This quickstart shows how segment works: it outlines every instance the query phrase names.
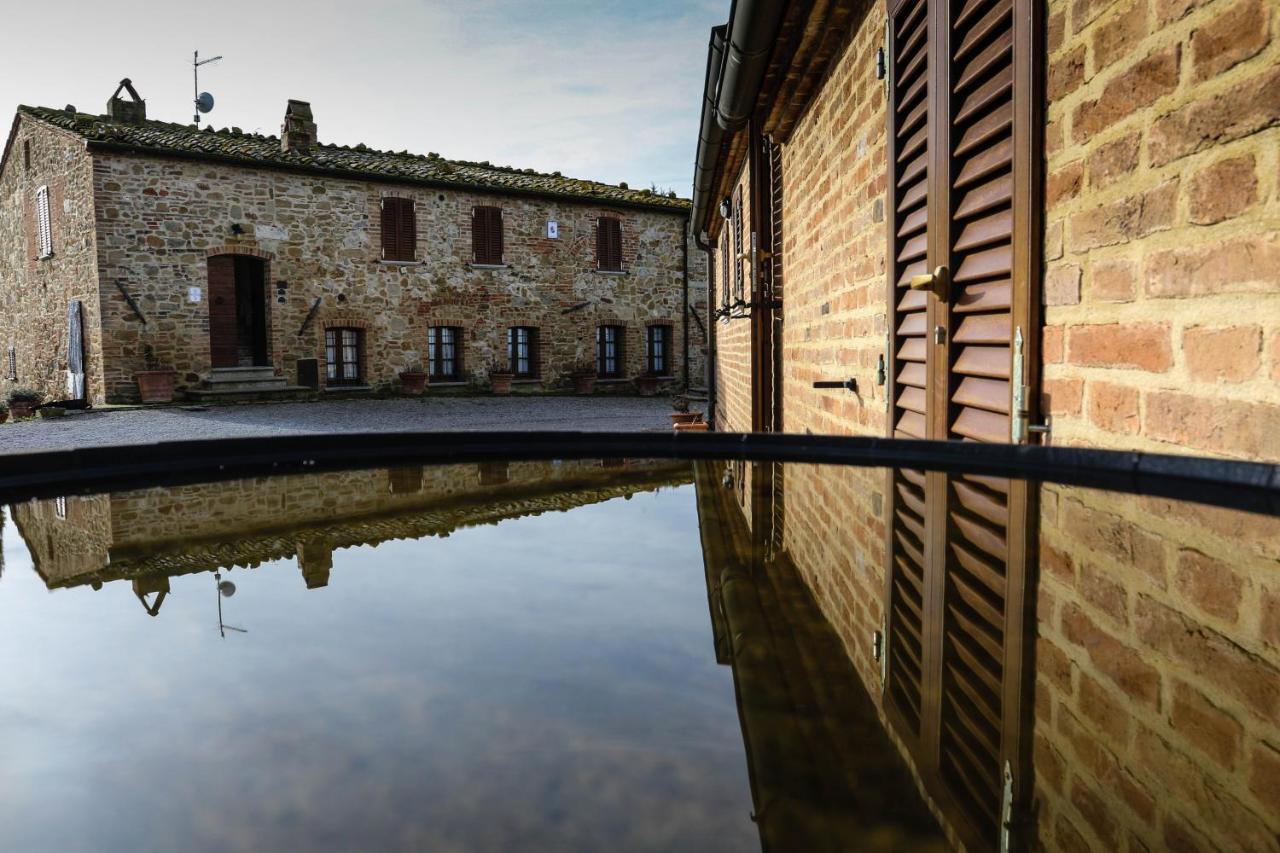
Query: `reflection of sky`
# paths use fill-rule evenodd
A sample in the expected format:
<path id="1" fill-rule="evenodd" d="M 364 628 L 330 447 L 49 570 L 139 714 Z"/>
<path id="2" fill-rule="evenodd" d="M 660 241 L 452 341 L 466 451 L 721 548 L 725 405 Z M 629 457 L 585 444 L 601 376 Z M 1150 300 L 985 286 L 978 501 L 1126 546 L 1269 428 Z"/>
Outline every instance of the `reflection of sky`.
<path id="1" fill-rule="evenodd" d="M 250 631 L 218 638 L 213 577 L 207 574 L 176 578 L 158 618 L 147 617 L 126 582 L 48 593 L 33 571 L 12 523 L 5 530 L 6 570 L 0 594 L 0 850 L 388 849 L 476 850 L 738 849 L 757 845 L 730 672 L 714 661 L 692 486 L 454 533 L 451 537 L 338 551 L 329 587 L 309 592 L 292 561 L 230 572 L 238 593 L 224 602 L 226 621 Z"/>

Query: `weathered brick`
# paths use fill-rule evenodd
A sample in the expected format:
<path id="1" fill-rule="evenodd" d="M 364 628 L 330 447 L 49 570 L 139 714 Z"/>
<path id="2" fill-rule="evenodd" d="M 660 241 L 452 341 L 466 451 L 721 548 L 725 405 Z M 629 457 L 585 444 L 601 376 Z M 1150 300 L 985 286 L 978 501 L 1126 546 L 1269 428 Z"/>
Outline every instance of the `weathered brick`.
<path id="1" fill-rule="evenodd" d="M 1137 390 L 1131 387 L 1100 381 L 1091 381 L 1088 385 L 1088 412 L 1090 421 L 1104 430 L 1126 434 L 1136 434 L 1140 428 L 1139 395 Z"/>
<path id="2" fill-rule="evenodd" d="M 1280 673 L 1272 663 L 1249 652 L 1219 633 L 1208 628 L 1148 596 L 1140 594 L 1135 602 L 1134 621 L 1137 636 L 1143 644 L 1173 657 L 1189 668 L 1200 679 L 1213 684 L 1225 694 L 1241 702 L 1262 720 L 1273 721 L 1280 712 Z"/>
<path id="3" fill-rule="evenodd" d="M 1078 775 L 1072 782 L 1071 801 L 1092 831 L 1095 837 L 1104 844 L 1103 849 L 1117 850 L 1119 838 L 1118 828 L 1107 802 L 1096 793 L 1081 783 Z"/>
<path id="4" fill-rule="evenodd" d="M 1273 589 L 1263 589 L 1260 594 L 1259 605 L 1259 614 L 1260 634 L 1262 641 L 1280 650 L 1280 587 Z"/>
<path id="5" fill-rule="evenodd" d="M 1196 748 L 1208 755 L 1228 770 L 1234 770 L 1242 745 L 1243 728 L 1239 722 L 1215 705 L 1196 689 L 1182 682 L 1177 682 L 1174 686 L 1170 714 L 1170 725 Z"/>
<path id="6" fill-rule="evenodd" d="M 1255 160 L 1253 153 L 1223 160 L 1205 168 L 1195 174 L 1189 184 L 1189 218 L 1191 222 L 1204 225 L 1213 224 L 1237 216 L 1256 204 L 1259 199 Z"/>
<path id="7" fill-rule="evenodd" d="M 1233 623 L 1237 621 L 1243 594 L 1243 581 L 1229 564 L 1192 549 L 1184 549 L 1179 552 L 1175 572 L 1175 587 L 1183 597 L 1208 614 Z"/>
<path id="8" fill-rule="evenodd" d="M 1261 364 L 1262 327 L 1255 325 L 1224 327 L 1192 327 L 1183 331 L 1183 349 L 1189 373 L 1194 380 L 1239 382 L 1254 376 L 1258 371 Z"/>
<path id="9" fill-rule="evenodd" d="M 1043 300 L 1044 304 L 1050 306 L 1073 305 L 1080 303 L 1081 268 L 1077 265 L 1070 264 L 1049 270 L 1044 279 Z"/>
<path id="10" fill-rule="evenodd" d="M 1107 302 L 1132 302 L 1136 295 L 1137 281 L 1134 263 L 1126 259 L 1092 263 L 1088 290 L 1090 301 Z"/>
<path id="11" fill-rule="evenodd" d="M 1107 143 L 1098 146 L 1087 158 L 1088 180 L 1090 186 L 1096 189 L 1105 187 L 1132 173 L 1138 164 L 1141 144 L 1141 132 L 1133 132 Z"/>
<path id="12" fill-rule="evenodd" d="M 1275 270 L 1280 268 L 1280 231 L 1262 234 L 1236 237 L 1226 240 L 1157 251 L 1147 256 L 1144 266 L 1144 288 L 1147 295 L 1155 297 L 1176 297 L 1235 292 L 1275 292 L 1277 285 Z"/>
<path id="13" fill-rule="evenodd" d="M 1250 760 L 1249 789 L 1261 804 L 1275 814 L 1280 813 L 1280 749 L 1265 742 L 1254 744 Z"/>
<path id="14" fill-rule="evenodd" d="M 1180 392 L 1153 391 L 1146 394 L 1144 428 L 1149 437 L 1174 443 L 1183 447 L 1212 451 L 1242 458 L 1280 458 L 1280 405 L 1208 398 Z"/>
<path id="15" fill-rule="evenodd" d="M 1173 160 L 1251 134 L 1280 122 L 1280 67 L 1273 67 L 1237 84 L 1222 92 L 1201 98 L 1155 120 L 1148 133 L 1148 158 L 1151 166 L 1160 166 Z"/>
<path id="16" fill-rule="evenodd" d="M 1118 624 L 1123 626 L 1127 621 L 1127 607 L 1128 597 L 1125 587 L 1106 571 L 1093 564 L 1086 562 L 1081 565 L 1079 588 L 1083 598 Z"/>
<path id="17" fill-rule="evenodd" d="M 1051 789 L 1058 792 L 1062 791 L 1065 779 L 1065 759 L 1043 735 L 1037 735 L 1034 740 L 1033 757 L 1037 778 L 1046 781 Z"/>
<path id="18" fill-rule="evenodd" d="M 1078 194 L 1082 183 L 1084 171 L 1084 160 L 1077 160 L 1050 173 L 1046 179 L 1045 196 L 1046 207 L 1051 208 L 1063 201 L 1075 198 Z"/>
<path id="19" fill-rule="evenodd" d="M 1059 259 L 1063 256 L 1064 246 L 1064 224 L 1062 219 L 1053 220 L 1046 228 L 1045 247 L 1045 261 L 1051 261 Z"/>
<path id="20" fill-rule="evenodd" d="M 1128 54 L 1139 44 L 1148 32 L 1148 4 L 1143 0 L 1133 0 L 1116 15 L 1095 29 L 1093 40 L 1093 68 L 1095 73 L 1105 68 Z"/>
<path id="21" fill-rule="evenodd" d="M 1179 44 L 1174 44 L 1150 54 L 1113 78 L 1105 87 L 1098 98 L 1081 103 L 1073 113 L 1072 138 L 1079 143 L 1120 121 L 1136 114 L 1176 88 L 1178 80 L 1181 54 Z"/>
<path id="22" fill-rule="evenodd" d="M 1055 52 L 1062 46 L 1065 34 L 1066 16 L 1065 9 L 1049 13 L 1047 24 L 1047 32 L 1046 45 L 1047 51 L 1051 54 Z"/>
<path id="23" fill-rule="evenodd" d="M 1079 679 L 1080 686 L 1077 707 L 1081 716 L 1090 721 L 1096 730 L 1102 734 L 1114 747 L 1123 747 L 1128 741 L 1130 730 L 1130 715 L 1120 701 L 1111 695 L 1103 685 L 1088 675 L 1081 673 Z M 1092 762 L 1098 761 L 1095 756 Z M 1089 737 L 1097 737 L 1090 733 Z M 1088 760 L 1086 755 L 1081 758 Z"/>
<path id="24" fill-rule="evenodd" d="M 1163 323 L 1105 324 L 1073 326 L 1069 328 L 1067 349 L 1071 363 L 1084 366 L 1132 368 L 1152 372 L 1163 372 L 1169 369 L 1173 359 L 1169 326 Z"/>
<path id="25" fill-rule="evenodd" d="M 1079 45 L 1064 56 L 1049 64 L 1047 83 L 1048 95 L 1051 101 L 1059 101 L 1080 87 L 1084 81 L 1086 50 L 1085 45 Z"/>
<path id="26" fill-rule="evenodd" d="M 1042 333 L 1042 357 L 1048 363 L 1061 363 L 1064 358 L 1064 329 L 1060 326 L 1046 326 Z"/>
<path id="27" fill-rule="evenodd" d="M 1064 378 L 1060 379 L 1047 379 L 1043 381 L 1041 394 L 1042 398 L 1042 409 L 1049 414 L 1058 415 L 1080 414 L 1082 407 L 1084 380 L 1077 378 Z"/>
<path id="28" fill-rule="evenodd" d="M 1073 252 L 1082 252 L 1093 248 L 1118 244 L 1172 227 L 1175 222 L 1179 181 L 1175 177 L 1150 190 L 1075 213 L 1069 219 L 1067 248 Z"/>
<path id="29" fill-rule="evenodd" d="M 1085 649 L 1095 667 L 1133 700 L 1156 709 L 1160 706 L 1160 672 L 1144 661 L 1140 654 L 1111 635 L 1097 627 L 1084 611 L 1075 604 L 1066 604 L 1063 608 L 1061 618 L 1063 633 L 1069 641 Z"/>
<path id="30" fill-rule="evenodd" d="M 1037 671 L 1038 675 L 1044 678 L 1063 694 L 1069 696 L 1073 693 L 1072 674 L 1075 668 L 1069 657 L 1055 645 L 1041 636 L 1036 642 L 1036 651 Z"/>
<path id="31" fill-rule="evenodd" d="M 1190 42 L 1193 79 L 1199 81 L 1220 73 L 1261 52 L 1270 41 L 1270 12 L 1263 0 L 1241 0 L 1192 32 Z"/>
<path id="32" fill-rule="evenodd" d="M 1075 576 L 1074 562 L 1070 554 L 1051 545 L 1042 536 L 1040 547 L 1040 566 L 1042 570 L 1051 574 L 1069 586 L 1074 586 Z"/>

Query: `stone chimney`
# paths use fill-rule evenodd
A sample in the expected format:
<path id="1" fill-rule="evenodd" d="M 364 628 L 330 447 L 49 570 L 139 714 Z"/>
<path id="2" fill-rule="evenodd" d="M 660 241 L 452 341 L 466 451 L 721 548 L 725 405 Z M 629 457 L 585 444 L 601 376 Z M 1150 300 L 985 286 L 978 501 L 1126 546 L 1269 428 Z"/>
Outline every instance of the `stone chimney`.
<path id="1" fill-rule="evenodd" d="M 316 126 L 309 102 L 289 99 L 281 132 L 281 151 L 306 154 L 317 142 Z"/>
<path id="2" fill-rule="evenodd" d="M 145 101 L 141 99 L 128 78 L 121 80 L 117 89 L 108 102 L 107 107 L 108 116 L 114 121 L 132 124 L 141 124 L 146 121 L 146 108 Z M 121 91 L 126 91 L 132 100 L 126 100 L 120 97 Z"/>

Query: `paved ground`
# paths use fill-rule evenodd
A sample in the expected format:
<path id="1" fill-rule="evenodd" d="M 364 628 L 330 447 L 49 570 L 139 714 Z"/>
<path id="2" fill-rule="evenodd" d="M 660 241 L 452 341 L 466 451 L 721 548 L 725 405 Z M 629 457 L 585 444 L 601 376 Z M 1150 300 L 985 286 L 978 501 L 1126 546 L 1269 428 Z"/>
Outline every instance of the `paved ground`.
<path id="1" fill-rule="evenodd" d="M 57 420 L 36 419 L 0 424 L 0 455 L 87 446 L 122 445 L 163 441 L 332 432 L 401 431 L 418 429 L 446 431 L 507 430 L 640 431 L 670 430 L 670 403 L 666 397 L 565 397 L 442 397 L 404 400 L 347 400 L 322 402 L 211 407 L 203 411 L 174 408 L 135 410 L 72 412 Z"/>

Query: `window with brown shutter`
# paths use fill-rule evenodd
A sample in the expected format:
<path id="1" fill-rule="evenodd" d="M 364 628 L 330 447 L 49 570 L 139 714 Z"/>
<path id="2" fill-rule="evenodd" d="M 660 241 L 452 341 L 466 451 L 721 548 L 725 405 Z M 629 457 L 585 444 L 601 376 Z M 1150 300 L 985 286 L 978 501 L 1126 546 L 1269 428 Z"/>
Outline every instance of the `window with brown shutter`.
<path id="1" fill-rule="evenodd" d="M 900 438 L 1023 443 L 1035 396 L 1040 223 L 1037 193 L 1039 112 L 1040 6 L 1032 0 L 890 0 L 888 196 L 890 433 Z M 1023 668 L 1025 579 L 1033 495 L 1025 481 L 902 469 L 890 473 L 887 504 L 886 708 L 924 771 L 925 782 L 970 848 L 998 847 L 1006 769 L 1010 770 L 1015 805 L 1029 792 L 1021 717 L 1028 684 Z"/>
<path id="2" fill-rule="evenodd" d="M 381 201 L 381 254 L 383 260 L 409 262 L 416 260 L 416 229 L 415 206 L 413 199 L 394 197 L 384 197 Z"/>
<path id="3" fill-rule="evenodd" d="M 622 247 L 621 224 L 619 219 L 612 217 L 600 217 L 597 221 L 597 266 L 600 271 L 622 271 Z"/>
<path id="4" fill-rule="evenodd" d="M 472 229 L 473 233 L 473 262 L 480 265 L 501 265 L 503 261 L 503 216 L 501 207 L 491 206 L 478 206 L 473 209 Z"/>

